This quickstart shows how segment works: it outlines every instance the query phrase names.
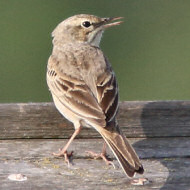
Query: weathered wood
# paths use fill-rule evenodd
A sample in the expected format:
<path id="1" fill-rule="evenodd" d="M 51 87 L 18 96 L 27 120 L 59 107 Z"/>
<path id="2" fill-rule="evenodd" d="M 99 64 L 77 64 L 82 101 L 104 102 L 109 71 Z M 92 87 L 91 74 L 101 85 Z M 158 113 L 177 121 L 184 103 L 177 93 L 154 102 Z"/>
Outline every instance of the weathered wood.
<path id="1" fill-rule="evenodd" d="M 144 101 L 146 102 L 138 101 L 134 102 L 121 102 L 118 117 L 119 124 L 123 130 L 125 134 L 129 137 L 190 137 L 190 101 Z M 71 123 L 70 123 L 61 116 L 52 103 L 20 103 L 18 104 L 0 104 L 0 139 L 32 138 L 69 138 L 73 131 L 73 127 Z M 100 136 L 95 130 L 91 129 L 84 128 L 78 138 L 99 138 Z"/>
<path id="2" fill-rule="evenodd" d="M 0 139 L 7 139 L 5 140 L 0 140 L 0 190 L 23 190 L 27 189 L 44 190 L 60 189 L 95 190 L 107 189 L 112 190 L 120 190 L 124 189 L 135 190 L 147 190 L 151 189 L 170 190 L 189 190 L 190 184 L 190 121 L 190 101 L 176 101 L 156 102 L 121 102 L 118 117 L 119 123 L 125 133 L 136 150 L 141 159 L 145 169 L 145 174 L 142 176 L 138 175 L 135 177 L 145 177 L 149 179 L 150 183 L 143 186 L 134 186 L 130 184 L 130 180 L 125 175 L 119 165 L 110 151 L 108 151 L 110 158 L 114 159 L 114 164 L 117 166 L 115 170 L 110 166 L 105 166 L 105 163 L 100 160 L 93 160 L 84 152 L 87 150 L 93 150 L 100 153 L 103 141 L 99 136 L 94 129 L 83 129 L 81 134 L 74 140 L 69 149 L 74 151 L 72 165 L 69 169 L 62 158 L 55 158 L 50 154 L 56 151 L 66 143 L 68 139 L 50 139 L 53 138 L 69 138 L 73 131 L 73 126 L 60 115 L 52 103 L 9 104 L 0 104 Z M 22 182 L 13 182 L 8 179 L 8 174 L 21 173 L 27 176 L 29 180 Z M 153 138 L 141 138 L 147 136 Z"/>
<path id="3" fill-rule="evenodd" d="M 190 182 L 190 148 L 190 138 L 184 137 L 178 138 L 150 138 L 146 139 L 142 138 L 131 138 L 129 139 L 137 151 L 141 159 L 150 158 L 147 160 L 142 160 L 145 170 L 144 176 L 137 175 L 136 177 L 145 177 L 149 179 L 150 184 L 138 187 L 130 184 L 130 179 L 126 178 L 119 165 L 115 159 L 113 163 L 117 166 L 115 170 L 110 166 L 106 166 L 103 161 L 90 159 L 85 152 L 87 150 L 93 150 L 96 152 L 100 152 L 103 140 L 99 139 L 76 139 L 71 145 L 70 150 L 73 150 L 74 152 L 71 168 L 68 168 L 62 158 L 54 158 L 51 154 L 51 152 L 55 151 L 66 143 L 67 140 L 59 139 L 34 139 L 12 140 L 1 140 L 0 143 L 0 184 L 1 190 L 9 189 L 10 190 L 26 189 L 28 186 L 32 189 L 42 189 L 46 190 L 57 189 L 105 189 L 103 190 L 111 189 L 115 190 L 119 189 L 140 190 L 156 189 L 167 190 L 177 190 L 181 189 L 185 190 L 189 190 Z M 8 175 L 14 173 L 20 173 L 24 174 L 28 177 L 28 181 L 22 182 L 10 182 L 7 178 Z M 110 159 L 114 157 L 109 150 Z"/>
<path id="4" fill-rule="evenodd" d="M 130 141 L 135 146 L 138 151 L 138 154 L 143 158 L 153 157 L 150 154 L 154 154 L 154 159 L 142 160 L 145 170 L 145 174 L 142 176 L 138 175 L 135 177 L 145 177 L 149 179 L 150 184 L 138 187 L 130 184 L 130 179 L 127 178 L 119 166 L 116 160 L 113 161 L 117 168 L 115 169 L 111 166 L 106 166 L 104 162 L 100 160 L 94 160 L 85 155 L 85 150 L 94 150 L 98 152 L 101 148 L 102 144 L 102 140 L 98 139 L 78 139 L 74 141 L 69 150 L 75 150 L 72 162 L 73 164 L 69 169 L 63 160 L 63 158 L 54 158 L 50 153 L 55 150 L 56 150 L 66 142 L 66 140 L 53 140 L 49 139 L 27 140 L 0 140 L 0 190 L 20 190 L 30 189 L 41 190 L 41 189 L 48 190 L 73 189 L 84 190 L 93 189 L 116 190 L 120 189 L 139 190 L 157 189 L 164 190 L 177 190 L 181 189 L 185 190 L 189 190 L 190 184 L 190 157 L 190 152 L 189 148 L 190 138 L 151 138 L 147 139 L 130 139 Z M 27 176 L 28 180 L 24 182 L 12 182 L 7 179 L 8 175 L 14 173 L 20 173 Z"/>
<path id="5" fill-rule="evenodd" d="M 103 161 L 97 160 L 83 160 L 79 159 L 75 160 L 75 164 L 69 168 L 66 166 L 62 160 L 43 158 L 45 159 L 31 160 L 12 160 L 0 161 L 0 180 L 1 190 L 24 190 L 28 189 L 43 190 L 66 190 L 71 189 L 84 190 L 105 190 L 109 189 L 114 190 L 124 189 L 135 190 L 139 189 L 143 190 L 154 187 L 158 189 L 163 186 L 170 172 L 158 161 L 153 160 L 143 161 L 143 163 L 151 172 L 145 174 L 153 182 L 148 185 L 137 187 L 130 185 L 130 180 L 124 175 L 120 169 L 113 169 L 113 167 L 104 165 Z M 27 176 L 28 180 L 23 182 L 14 182 L 7 179 L 8 175 L 15 173 L 20 173 Z M 155 173 L 154 179 L 152 176 L 152 172 Z M 176 185 L 175 182 L 172 186 Z M 182 177 L 188 177 L 183 175 Z M 152 167 L 153 169 L 149 168 Z"/>
<path id="6" fill-rule="evenodd" d="M 21 158 L 18 160 L 0 160 L 0 186 L 1 190 L 24 190 L 28 189 L 43 190 L 61 190 L 59 189 L 67 190 L 71 189 L 84 190 L 122 190 L 126 189 L 133 190 L 147 190 L 151 189 L 162 190 L 189 190 L 190 184 L 190 172 L 189 174 L 190 166 L 190 162 L 188 158 L 159 159 L 143 160 L 141 161 L 146 169 L 144 176 L 136 175 L 136 178 L 141 177 L 145 177 L 149 179 L 150 183 L 146 185 L 142 186 L 134 186 L 130 184 L 131 179 L 128 179 L 124 174 L 120 168 L 115 169 L 111 166 L 106 166 L 105 163 L 100 160 L 80 159 L 75 159 L 75 164 L 68 168 L 66 164 L 60 159 L 53 159 L 46 157 L 39 159 L 25 159 Z M 17 182 L 7 180 L 7 176 L 14 173 L 20 173 L 27 176 L 29 180 L 22 182 Z"/>
<path id="7" fill-rule="evenodd" d="M 21 140 L 0 140 L 0 159 L 9 159 L 7 160 L 24 158 L 27 159 L 33 159 L 47 157 L 53 157 L 50 153 L 58 151 L 58 149 L 64 146 L 68 140 L 46 139 L 25 139 Z M 133 146 L 137 152 L 140 157 L 144 159 L 157 158 L 162 158 L 185 157 L 190 157 L 190 138 L 184 137 L 179 138 L 147 138 L 149 139 L 141 138 L 130 138 L 129 141 Z M 88 158 L 88 157 L 85 151 L 91 150 L 97 152 L 97 153 L 101 151 L 103 143 L 103 139 L 75 139 L 72 143 L 68 149 L 74 151 L 73 159 L 84 159 Z M 108 147 L 107 151 L 111 159 L 115 158 Z"/>

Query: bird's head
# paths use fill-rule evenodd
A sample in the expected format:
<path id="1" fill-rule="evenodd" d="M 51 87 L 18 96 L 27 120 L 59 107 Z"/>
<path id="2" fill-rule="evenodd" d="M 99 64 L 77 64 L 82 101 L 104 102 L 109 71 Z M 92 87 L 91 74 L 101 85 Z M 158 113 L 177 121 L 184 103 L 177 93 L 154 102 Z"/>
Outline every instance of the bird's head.
<path id="1" fill-rule="evenodd" d="M 53 42 L 54 44 L 59 43 L 63 44 L 66 43 L 88 43 L 94 46 L 98 47 L 103 33 L 105 29 L 110 27 L 113 26 L 118 25 L 123 22 L 121 21 L 116 21 L 123 18 L 122 17 L 106 18 L 101 18 L 93 15 L 81 14 L 70 17 L 59 24 L 52 33 L 52 35 L 54 38 Z M 115 21 L 117 22 L 112 22 Z"/>

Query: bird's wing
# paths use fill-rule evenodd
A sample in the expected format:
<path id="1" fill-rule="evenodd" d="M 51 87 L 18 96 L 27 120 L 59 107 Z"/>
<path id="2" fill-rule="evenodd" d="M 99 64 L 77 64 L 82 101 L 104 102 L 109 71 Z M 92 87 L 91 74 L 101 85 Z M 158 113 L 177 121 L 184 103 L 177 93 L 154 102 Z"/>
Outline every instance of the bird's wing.
<path id="1" fill-rule="evenodd" d="M 58 61 L 55 57 L 51 56 L 48 61 L 47 76 L 47 80 L 48 86 L 52 94 L 57 97 L 57 98 L 60 102 L 62 104 L 70 110 L 81 118 L 82 118 L 91 122 L 99 125 L 104 126 L 106 125 L 106 117 L 102 110 L 102 109 L 96 98 L 89 87 L 82 78 L 77 78 L 78 75 L 74 74 L 72 75 L 68 69 L 73 66 L 72 65 L 63 69 L 64 68 L 60 65 L 63 65 L 64 59 L 60 61 Z M 74 72 L 76 71 L 71 71 Z"/>
<path id="2" fill-rule="evenodd" d="M 105 59 L 106 65 L 107 63 L 106 71 L 97 77 L 97 81 L 96 85 L 97 89 L 98 99 L 99 104 L 103 111 L 106 117 L 106 121 L 108 122 L 112 121 L 115 117 L 118 109 L 118 87 L 115 75 L 110 66 L 107 59 Z"/>
<path id="3" fill-rule="evenodd" d="M 118 109 L 118 86 L 116 80 L 115 75 L 108 61 L 104 56 L 101 50 L 91 47 L 85 47 L 78 56 L 74 56 L 71 51 L 67 51 L 61 52 L 61 57 L 50 56 L 48 63 L 47 79 L 50 90 L 59 100 L 63 104 L 75 113 L 83 118 L 85 118 L 94 122 L 100 126 L 105 127 L 107 123 L 114 119 Z"/>

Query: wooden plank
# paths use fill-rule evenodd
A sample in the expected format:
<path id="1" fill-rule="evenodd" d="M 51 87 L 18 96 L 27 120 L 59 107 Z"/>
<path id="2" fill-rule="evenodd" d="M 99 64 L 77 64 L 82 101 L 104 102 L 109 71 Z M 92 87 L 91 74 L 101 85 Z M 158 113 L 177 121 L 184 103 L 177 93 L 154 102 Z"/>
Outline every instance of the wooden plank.
<path id="1" fill-rule="evenodd" d="M 190 101 L 143 101 L 126 102 L 120 102 L 120 110 L 118 116 L 119 125 L 120 125 L 124 132 L 128 137 L 190 137 Z M 73 131 L 73 125 L 63 118 L 58 112 L 52 103 L 19 103 L 17 104 L 0 104 L 0 139 L 30 138 L 69 138 Z M 95 130 L 91 129 L 84 128 L 78 138 L 99 138 L 100 136 Z"/>
<path id="2" fill-rule="evenodd" d="M 91 189 L 89 190 L 96 189 L 134 189 L 133 185 L 130 188 L 130 182 L 118 168 L 114 170 L 111 166 L 106 166 L 99 160 L 81 160 L 79 159 L 75 161 L 75 165 L 69 168 L 60 160 L 50 160 L 49 158 L 45 158 L 41 160 L 21 160 L 17 161 L 13 160 L 8 160 L 0 163 L 0 171 L 1 173 L 0 178 L 0 182 L 1 190 L 20 190 L 29 189 L 42 190 L 40 189 L 48 190 L 73 189 L 82 190 Z M 7 179 L 8 175 L 15 173 L 20 173 L 27 176 L 28 180 L 24 182 L 14 182 Z M 168 173 L 166 174 L 167 170 L 163 167 L 160 167 L 163 171 L 156 175 L 157 177 L 161 178 L 159 183 L 153 184 L 160 188 L 164 184 L 162 180 L 166 181 Z M 154 161 L 153 161 L 154 165 L 162 166 Z M 145 164 L 148 166 L 151 162 Z M 143 190 L 146 188 L 142 188 Z"/>
<path id="3" fill-rule="evenodd" d="M 149 184 L 142 186 L 135 186 L 131 184 L 131 180 L 126 177 L 116 160 L 112 160 L 117 168 L 115 169 L 111 166 L 106 166 L 103 161 L 91 159 L 86 155 L 85 150 L 92 150 L 99 152 L 102 146 L 102 139 L 76 139 L 71 145 L 70 150 L 74 150 L 74 154 L 71 167 L 68 168 L 63 158 L 56 158 L 51 155 L 51 152 L 55 151 L 64 144 L 65 144 L 67 140 L 61 139 L 32 139 L 10 140 L 0 140 L 0 190 L 23 190 L 27 189 L 44 190 L 54 190 L 66 189 L 89 190 L 93 189 L 102 190 L 122 190 L 126 189 L 133 190 L 147 190 L 151 189 L 170 190 L 189 190 L 190 184 L 190 148 L 190 138 L 184 137 L 179 138 L 150 138 L 146 139 L 142 138 L 134 138 L 129 139 L 137 151 L 141 158 L 145 171 L 144 176 L 136 175 L 135 178 L 142 177 L 148 178 L 150 182 Z M 23 182 L 17 182 L 11 181 L 7 178 L 9 174 L 20 173 L 27 176 L 28 180 Z M 114 156 L 109 153 L 110 157 Z"/>
<path id="4" fill-rule="evenodd" d="M 1 190 L 24 190 L 28 189 L 43 190 L 58 190 L 62 189 L 66 190 L 71 189 L 84 190 L 122 190 L 126 189 L 131 190 L 147 190 L 151 189 L 170 190 L 189 190 L 190 184 L 190 172 L 189 174 L 190 166 L 190 162 L 188 158 L 174 158 L 169 160 L 165 159 L 159 159 L 143 160 L 142 162 L 146 170 L 143 176 L 138 175 L 134 178 L 143 177 L 147 178 L 150 182 L 149 184 L 142 186 L 137 186 L 131 185 L 131 179 L 127 178 L 120 168 L 115 169 L 111 166 L 106 166 L 101 160 L 79 159 L 75 159 L 75 165 L 72 165 L 69 169 L 67 166 L 61 159 L 57 159 L 43 158 L 44 159 L 26 160 L 21 159 L 19 160 L 10 160 L 0 161 L 0 186 Z M 8 180 L 7 177 L 11 174 L 15 173 L 20 173 L 27 176 L 28 180 L 23 182 L 16 182 Z"/>
<path id="5" fill-rule="evenodd" d="M 0 159 L 10 160 L 24 158 L 29 159 L 33 159 L 47 157 L 53 157 L 50 153 L 55 152 L 66 144 L 67 140 L 37 139 L 30 139 L 28 140 L 25 139 L 21 140 L 0 140 Z M 129 140 L 137 152 L 140 157 L 144 159 L 151 158 L 161 158 L 184 157 L 190 157 L 190 138 L 184 137 L 179 138 L 150 138 L 146 139 L 142 138 L 130 138 Z M 103 143 L 103 139 L 75 139 L 68 149 L 74 151 L 74 159 L 83 159 L 88 157 L 85 151 L 91 150 L 97 152 L 97 153 L 101 151 Z M 108 147 L 107 150 L 110 158 L 114 158 L 113 154 L 109 151 Z"/>

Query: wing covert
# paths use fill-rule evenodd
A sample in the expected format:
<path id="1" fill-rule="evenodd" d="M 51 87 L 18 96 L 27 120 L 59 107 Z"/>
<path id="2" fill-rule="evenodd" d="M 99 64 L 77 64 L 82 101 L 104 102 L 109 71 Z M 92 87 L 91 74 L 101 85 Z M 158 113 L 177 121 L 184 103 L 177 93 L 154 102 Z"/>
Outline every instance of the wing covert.
<path id="1" fill-rule="evenodd" d="M 77 79 L 73 76 L 67 75 L 66 73 L 62 72 L 60 74 L 59 70 L 56 70 L 56 59 L 51 57 L 50 57 L 48 62 L 47 75 L 47 81 L 50 90 L 59 100 L 63 105 L 79 116 L 90 120 L 103 126 L 105 126 L 106 122 L 105 121 L 105 116 L 101 108 L 96 99 L 89 88 L 85 83 L 83 80 L 79 80 Z"/>

